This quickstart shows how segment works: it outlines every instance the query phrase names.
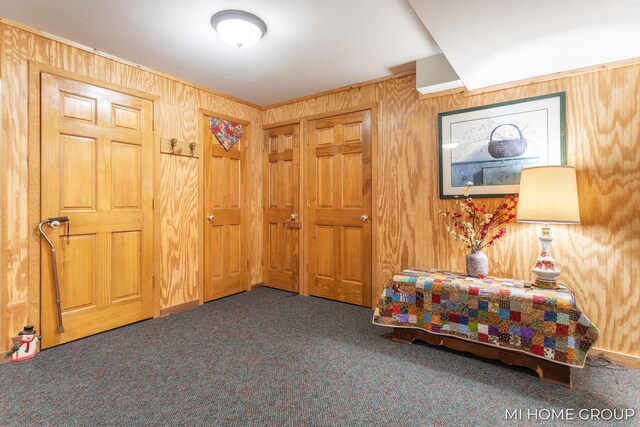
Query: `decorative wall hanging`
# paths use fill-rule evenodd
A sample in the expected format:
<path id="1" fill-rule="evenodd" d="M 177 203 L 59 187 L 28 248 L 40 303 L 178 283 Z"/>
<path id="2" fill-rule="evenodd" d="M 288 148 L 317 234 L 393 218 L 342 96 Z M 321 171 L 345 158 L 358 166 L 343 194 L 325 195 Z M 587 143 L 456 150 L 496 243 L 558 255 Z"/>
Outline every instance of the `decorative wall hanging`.
<path id="1" fill-rule="evenodd" d="M 210 117 L 210 126 L 211 130 L 221 144 L 227 151 L 241 139 L 242 133 L 242 125 L 238 123 L 225 120 L 213 117 Z"/>
<path id="2" fill-rule="evenodd" d="M 518 193 L 521 169 L 525 167 L 566 164 L 565 145 L 565 92 L 553 94 L 455 111 L 440 113 L 438 117 L 439 123 L 440 198 L 451 198 L 461 196 L 469 182 L 473 183 L 470 194 L 476 197 L 500 197 L 506 194 Z"/>

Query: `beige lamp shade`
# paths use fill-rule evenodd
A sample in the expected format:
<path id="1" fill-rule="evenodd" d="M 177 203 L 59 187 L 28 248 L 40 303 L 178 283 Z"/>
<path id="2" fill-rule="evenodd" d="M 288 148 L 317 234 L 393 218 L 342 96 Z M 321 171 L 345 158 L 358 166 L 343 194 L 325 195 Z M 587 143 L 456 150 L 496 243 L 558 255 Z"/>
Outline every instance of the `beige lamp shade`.
<path id="1" fill-rule="evenodd" d="M 521 174 L 517 215 L 516 222 L 523 222 L 552 223 L 559 224 L 580 224 L 580 219 L 575 168 L 570 166 L 543 166 L 522 169 Z"/>

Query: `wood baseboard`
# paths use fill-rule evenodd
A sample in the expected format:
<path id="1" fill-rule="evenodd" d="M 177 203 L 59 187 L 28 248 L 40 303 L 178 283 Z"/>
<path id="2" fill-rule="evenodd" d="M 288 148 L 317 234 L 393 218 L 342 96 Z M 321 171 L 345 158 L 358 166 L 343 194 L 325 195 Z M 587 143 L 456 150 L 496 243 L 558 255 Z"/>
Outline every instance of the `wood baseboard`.
<path id="1" fill-rule="evenodd" d="M 199 300 L 194 300 L 189 302 L 188 302 L 174 306 L 165 308 L 160 311 L 161 318 L 168 315 L 177 313 L 195 308 L 200 305 Z"/>
<path id="2" fill-rule="evenodd" d="M 261 282 L 258 283 L 250 284 L 247 290 L 249 292 L 257 289 L 261 287 L 263 287 L 263 283 Z"/>
<path id="3" fill-rule="evenodd" d="M 618 352 L 596 348 L 592 348 L 587 355 L 592 358 L 605 357 L 617 364 L 627 367 L 636 369 L 640 369 L 640 356 L 636 356 Z"/>

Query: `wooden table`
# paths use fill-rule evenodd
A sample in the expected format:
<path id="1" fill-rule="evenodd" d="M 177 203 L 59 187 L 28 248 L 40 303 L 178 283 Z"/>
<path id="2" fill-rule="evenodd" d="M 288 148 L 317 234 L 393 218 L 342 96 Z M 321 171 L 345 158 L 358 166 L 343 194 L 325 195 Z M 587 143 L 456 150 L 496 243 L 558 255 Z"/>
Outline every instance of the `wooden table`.
<path id="1" fill-rule="evenodd" d="M 587 352 L 598 339 L 599 331 L 579 309 L 575 303 L 573 295 L 568 289 L 556 290 L 532 288 L 529 282 L 491 277 L 480 279 L 438 270 L 411 269 L 397 274 L 384 290 L 374 314 L 373 323 L 383 326 L 394 327 L 394 341 L 410 343 L 417 339 L 433 345 L 440 345 L 456 350 L 469 352 L 478 356 L 499 360 L 506 364 L 526 367 L 534 370 L 542 380 L 571 387 L 571 367 L 583 368 Z"/>

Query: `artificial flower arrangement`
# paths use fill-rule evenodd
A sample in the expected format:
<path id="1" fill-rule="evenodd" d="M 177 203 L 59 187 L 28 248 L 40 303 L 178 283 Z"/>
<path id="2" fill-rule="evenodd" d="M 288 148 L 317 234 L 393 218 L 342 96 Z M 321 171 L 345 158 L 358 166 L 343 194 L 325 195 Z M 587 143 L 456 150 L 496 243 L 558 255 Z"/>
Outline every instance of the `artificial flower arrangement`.
<path id="1" fill-rule="evenodd" d="M 503 237 L 506 233 L 504 226 L 514 219 L 518 201 L 518 195 L 507 195 L 499 205 L 492 212 L 483 204 L 477 204 L 469 195 L 469 190 L 473 183 L 469 181 L 464 192 L 465 200 L 455 200 L 459 212 L 439 211 L 444 218 L 448 231 L 454 238 L 459 240 L 473 251 L 481 251 L 483 248 L 493 246 L 497 240 Z M 485 271 L 478 274 L 470 274 L 476 276 L 486 275 Z M 467 266 L 469 271 L 469 263 Z"/>

